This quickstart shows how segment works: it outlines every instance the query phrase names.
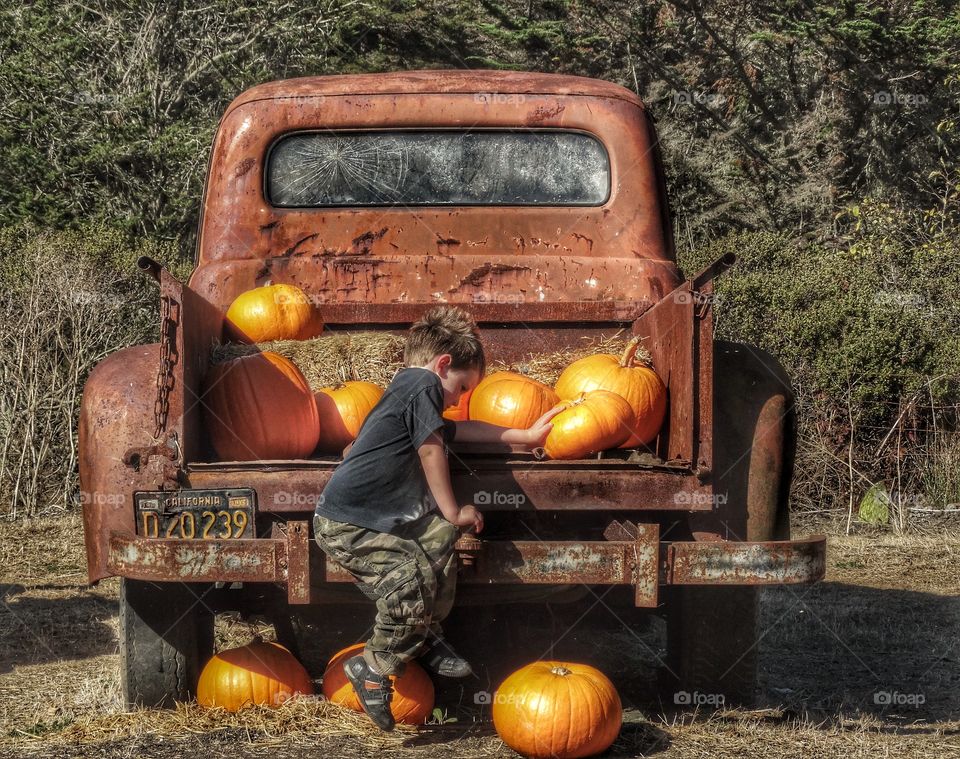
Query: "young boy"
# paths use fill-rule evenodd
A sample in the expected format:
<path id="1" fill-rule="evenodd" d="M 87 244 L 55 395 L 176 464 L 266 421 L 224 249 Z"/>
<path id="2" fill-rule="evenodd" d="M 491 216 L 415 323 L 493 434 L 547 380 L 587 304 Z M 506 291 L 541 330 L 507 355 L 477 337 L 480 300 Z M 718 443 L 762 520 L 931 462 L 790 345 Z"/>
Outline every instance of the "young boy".
<path id="1" fill-rule="evenodd" d="M 377 604 L 374 630 L 362 654 L 349 659 L 343 666 L 365 712 L 382 730 L 393 730 L 394 720 L 390 710 L 392 687 L 389 675 L 401 675 L 408 661 L 415 657 L 430 673 L 450 677 L 465 677 L 473 673 L 469 665 L 443 639 L 440 625 L 453 606 L 457 569 L 454 545 L 461 529 L 483 530 L 483 516 L 472 504 L 460 506 L 453 495 L 445 449 L 449 442 L 502 442 L 538 447 L 550 432 L 553 412 L 544 415 L 527 430 L 509 429 L 476 421 L 453 422 L 442 417 L 443 410 L 458 403 L 461 394 L 477 386 L 485 371 L 485 356 L 473 319 L 460 308 L 445 305 L 431 310 L 411 328 L 404 351 L 404 368 L 397 373 L 378 405 L 370 412 L 352 446 L 324 489 L 314 519 L 315 538 L 323 551 L 357 577 L 360 589 Z"/>

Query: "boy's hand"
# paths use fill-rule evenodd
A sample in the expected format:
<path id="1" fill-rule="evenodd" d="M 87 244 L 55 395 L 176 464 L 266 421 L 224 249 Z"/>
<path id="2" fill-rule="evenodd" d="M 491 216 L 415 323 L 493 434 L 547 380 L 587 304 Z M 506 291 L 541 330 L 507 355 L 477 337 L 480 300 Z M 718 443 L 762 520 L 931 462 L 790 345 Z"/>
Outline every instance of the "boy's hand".
<path id="1" fill-rule="evenodd" d="M 543 446 L 549 433 L 554 425 L 550 421 L 558 414 L 566 408 L 562 405 L 558 405 L 543 415 L 531 425 L 528 429 L 524 431 L 527 437 L 526 444 L 533 448 L 539 447 Z"/>
<path id="2" fill-rule="evenodd" d="M 472 505 L 468 505 L 461 508 L 458 517 L 456 524 L 459 527 L 468 528 L 472 527 L 475 533 L 479 534 L 483 530 L 484 521 L 482 513 Z"/>

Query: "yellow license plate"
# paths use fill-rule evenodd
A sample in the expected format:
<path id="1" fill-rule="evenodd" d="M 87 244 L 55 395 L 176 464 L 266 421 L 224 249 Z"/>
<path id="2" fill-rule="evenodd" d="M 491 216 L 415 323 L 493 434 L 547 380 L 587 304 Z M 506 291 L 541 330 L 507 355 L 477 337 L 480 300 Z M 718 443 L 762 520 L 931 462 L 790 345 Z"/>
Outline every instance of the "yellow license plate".
<path id="1" fill-rule="evenodd" d="M 148 538 L 190 540 L 227 540 L 254 537 L 254 514 L 255 492 L 249 488 L 241 489 L 160 491 L 134 493 L 137 535 Z"/>

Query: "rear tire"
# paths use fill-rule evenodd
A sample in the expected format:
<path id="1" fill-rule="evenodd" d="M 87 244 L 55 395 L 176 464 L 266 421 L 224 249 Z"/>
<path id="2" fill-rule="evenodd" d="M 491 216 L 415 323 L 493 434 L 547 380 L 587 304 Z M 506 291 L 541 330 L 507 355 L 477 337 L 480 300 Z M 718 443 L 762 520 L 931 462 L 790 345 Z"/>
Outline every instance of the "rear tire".
<path id="1" fill-rule="evenodd" d="M 667 610 L 668 670 L 663 673 L 663 697 L 673 707 L 709 709 L 733 705 L 752 706 L 756 698 L 757 664 L 757 589 L 753 587 L 708 587 L 689 586 L 673 588 Z"/>
<path id="2" fill-rule="evenodd" d="M 190 700 L 195 694 L 201 668 L 212 655 L 214 617 L 201 600 L 207 586 L 176 583 L 152 583 L 123 578 L 121 583 L 120 602 L 120 642 L 122 690 L 127 707 L 142 706 L 172 707 L 176 701 Z"/>

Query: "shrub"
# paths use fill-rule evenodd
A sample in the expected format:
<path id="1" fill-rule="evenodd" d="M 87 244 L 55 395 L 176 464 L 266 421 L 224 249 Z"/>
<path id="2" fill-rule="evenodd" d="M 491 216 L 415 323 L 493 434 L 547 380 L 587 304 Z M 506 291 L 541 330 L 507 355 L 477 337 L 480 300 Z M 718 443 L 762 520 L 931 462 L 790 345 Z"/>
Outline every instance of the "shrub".
<path id="1" fill-rule="evenodd" d="M 108 354 L 127 345 L 155 341 L 158 323 L 156 287 L 134 266 L 141 254 L 172 261 L 174 245 L 144 241 L 131 245 L 121 233 L 102 226 L 64 232 L 47 232 L 28 226 L 0 228 L 0 343 L 0 458 L 0 513 L 15 516 L 64 508 L 77 499 L 77 423 L 82 387 L 91 368 Z"/>

